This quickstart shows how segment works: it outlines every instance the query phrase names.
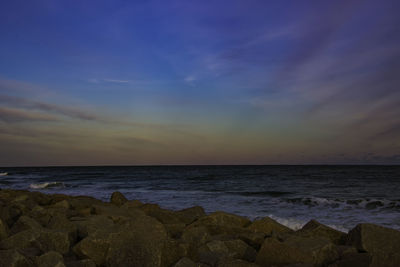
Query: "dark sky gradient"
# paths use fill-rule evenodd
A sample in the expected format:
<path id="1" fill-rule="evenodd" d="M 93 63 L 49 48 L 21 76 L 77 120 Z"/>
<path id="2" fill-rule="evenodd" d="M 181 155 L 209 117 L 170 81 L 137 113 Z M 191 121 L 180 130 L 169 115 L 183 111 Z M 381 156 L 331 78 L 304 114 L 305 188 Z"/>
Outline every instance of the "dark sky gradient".
<path id="1" fill-rule="evenodd" d="M 400 1 L 345 0 L 331 1 L 59 1 L 55 0 L 21 1 L 0 2 L 0 166 L 43 165 L 220 164 L 400 164 Z"/>

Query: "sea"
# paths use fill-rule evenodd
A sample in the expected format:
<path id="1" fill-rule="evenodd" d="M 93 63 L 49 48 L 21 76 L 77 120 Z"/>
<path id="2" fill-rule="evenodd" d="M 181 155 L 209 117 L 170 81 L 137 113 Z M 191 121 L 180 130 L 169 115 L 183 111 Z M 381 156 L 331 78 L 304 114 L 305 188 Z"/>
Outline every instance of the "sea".
<path id="1" fill-rule="evenodd" d="M 347 232 L 359 223 L 372 223 L 400 230 L 400 166 L 283 166 L 128 166 L 84 167 L 34 167 L 0 168 L 0 189 L 22 189 L 52 194 L 57 193 L 72 195 L 88 195 L 105 201 L 109 200 L 113 191 L 120 191 L 129 199 L 136 199 L 148 203 L 155 203 L 166 209 L 177 210 L 199 205 L 209 213 L 220 210 L 254 219 L 268 216 L 293 229 L 299 229 L 309 220 L 313 219 L 339 230 Z"/>

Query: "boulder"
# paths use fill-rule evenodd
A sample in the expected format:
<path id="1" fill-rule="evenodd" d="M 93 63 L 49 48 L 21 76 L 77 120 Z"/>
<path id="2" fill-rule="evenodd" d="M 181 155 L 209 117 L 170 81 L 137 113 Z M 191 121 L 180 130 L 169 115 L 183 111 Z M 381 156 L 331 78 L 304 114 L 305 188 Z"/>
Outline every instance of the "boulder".
<path id="1" fill-rule="evenodd" d="M 329 265 L 328 267 L 366 267 L 370 266 L 371 260 L 371 256 L 367 253 L 356 253 L 352 254 L 349 254 L 344 257 L 341 258 L 337 261 Z"/>
<path id="2" fill-rule="evenodd" d="M 293 236 L 287 239 L 286 239 L 284 243 L 290 246 L 295 247 L 301 250 L 305 253 L 311 256 L 313 260 L 312 263 L 316 266 L 325 266 L 325 265 L 333 262 L 339 258 L 339 254 L 336 247 L 329 239 L 321 237 L 311 237 L 305 238 L 303 237 Z"/>
<path id="3" fill-rule="evenodd" d="M 15 234 L 22 231 L 26 230 L 30 230 L 39 231 L 42 229 L 42 225 L 40 224 L 34 219 L 23 215 L 24 216 L 19 217 L 19 218 L 13 226 L 12 225 L 11 232 L 13 234 Z"/>
<path id="4" fill-rule="evenodd" d="M 56 216 L 51 218 L 47 226 L 50 229 L 65 232 L 68 234 L 71 245 L 72 244 L 76 242 L 78 233 L 77 226 L 71 222 L 63 216 Z"/>
<path id="5" fill-rule="evenodd" d="M 108 234 L 101 232 L 97 232 L 97 233 L 89 236 L 80 241 L 78 244 L 73 247 L 73 251 L 78 257 L 83 259 L 88 258 L 92 260 L 96 265 L 104 265 L 106 258 L 107 252 L 109 248 L 110 244 L 110 239 Z"/>
<path id="6" fill-rule="evenodd" d="M 256 258 L 256 263 L 261 266 L 283 266 L 291 264 L 300 263 L 312 263 L 312 259 L 311 255 L 305 253 L 296 247 L 293 247 L 281 242 L 274 238 L 267 238 L 264 242 L 259 251 Z"/>
<path id="7" fill-rule="evenodd" d="M 324 225 L 315 220 L 311 220 L 306 224 L 299 230 L 294 233 L 296 235 L 304 237 L 323 237 L 327 238 L 333 242 L 333 243 L 338 245 L 344 242 L 344 241 L 346 234 L 330 227 Z"/>
<path id="8" fill-rule="evenodd" d="M 145 204 L 138 200 L 129 200 L 123 204 L 122 207 L 125 208 L 138 208 Z"/>
<path id="9" fill-rule="evenodd" d="M 361 252 L 368 252 L 372 257 L 371 266 L 386 266 L 391 267 L 400 266 L 400 231 L 372 224 L 359 224 L 349 232 L 346 239 L 346 244 L 354 246 Z"/>
<path id="10" fill-rule="evenodd" d="M 10 231 L 7 224 L 1 219 L 0 220 L 0 241 L 8 237 L 10 233 Z"/>
<path id="11" fill-rule="evenodd" d="M 140 209 L 145 212 L 145 214 L 152 217 L 157 219 L 159 221 L 164 224 L 179 224 L 183 222 L 177 217 L 176 212 L 160 208 L 157 204 L 145 204 L 141 206 L 140 205 Z"/>
<path id="12" fill-rule="evenodd" d="M 259 232 L 264 234 L 268 236 L 272 236 L 275 234 L 286 233 L 290 233 L 294 232 L 293 230 L 283 225 L 268 217 L 264 217 L 264 218 L 253 221 L 247 228 L 255 232 Z"/>
<path id="13" fill-rule="evenodd" d="M 229 257 L 232 258 L 242 259 L 250 262 L 254 262 L 256 258 L 257 255 L 257 251 L 253 248 L 240 239 L 235 239 L 237 240 L 230 240 L 224 241 L 224 243 L 228 249 L 229 251 Z"/>
<path id="14" fill-rule="evenodd" d="M 211 240 L 211 236 L 208 231 L 206 227 L 194 227 L 190 228 L 186 228 L 183 232 L 181 238 L 183 241 L 189 244 L 193 247 L 197 247 Z"/>
<path id="15" fill-rule="evenodd" d="M 36 259 L 36 263 L 38 267 L 65 267 L 63 257 L 60 253 L 54 251 L 50 251 L 42 255 Z"/>
<path id="16" fill-rule="evenodd" d="M 77 210 L 83 209 L 90 208 L 94 205 L 103 205 L 104 203 L 104 202 L 95 198 L 87 196 L 74 196 L 68 200 L 72 209 Z"/>
<path id="17" fill-rule="evenodd" d="M 193 207 L 181 210 L 176 212 L 176 216 L 184 223 L 187 225 L 191 224 L 192 223 L 202 217 L 206 216 L 206 214 L 203 208 L 199 206 L 195 206 Z"/>
<path id="18" fill-rule="evenodd" d="M 171 239 L 167 239 L 167 240 L 164 247 L 162 256 L 163 260 L 162 262 L 162 266 L 171 266 L 175 263 L 180 259 L 187 256 L 189 253 L 189 244 L 175 240 Z"/>
<path id="19" fill-rule="evenodd" d="M 218 267 L 258 267 L 260 266 L 254 263 L 253 263 L 238 259 L 223 259 L 218 263 Z"/>
<path id="20" fill-rule="evenodd" d="M 274 238 L 267 238 L 264 242 L 256 258 L 256 263 L 262 266 L 268 266 L 272 265 L 281 266 L 292 264 L 311 264 L 315 266 L 323 266 L 333 262 L 338 259 L 339 255 L 334 246 L 329 240 L 322 238 L 303 238 L 294 236 L 284 242 L 281 242 Z"/>
<path id="21" fill-rule="evenodd" d="M 241 239 L 242 240 L 252 247 L 257 250 L 259 250 L 265 239 L 265 234 L 261 232 L 243 231 L 242 231 L 235 235 L 235 238 Z"/>
<path id="22" fill-rule="evenodd" d="M 5 239 L 0 241 L 0 249 L 22 249 L 30 247 L 38 247 L 38 244 L 39 245 L 37 240 L 40 235 L 41 234 L 37 231 L 31 230 L 26 230 L 17 233 Z"/>
<path id="23" fill-rule="evenodd" d="M 12 249 L 13 250 L 0 250 L 0 267 L 22 267 L 31 266 L 34 265 L 30 262 L 21 254 L 16 250 Z"/>
<path id="24" fill-rule="evenodd" d="M 66 264 L 67 266 L 68 267 L 96 267 L 96 266 L 95 262 L 90 259 L 81 259 L 83 260 L 70 261 Z"/>
<path id="25" fill-rule="evenodd" d="M 106 262 L 106 266 L 133 266 L 154 267 L 161 266 L 164 260 L 163 256 L 169 253 L 165 251 L 167 238 L 167 233 L 163 225 L 152 217 L 146 216 L 142 216 L 133 220 L 132 220 L 121 226 L 120 232 L 110 234 L 110 246 L 107 253 Z"/>
<path id="26" fill-rule="evenodd" d="M 198 219 L 198 220 L 191 224 L 191 226 L 211 226 L 215 225 L 220 226 L 234 228 L 242 228 L 248 226 L 251 222 L 250 220 L 244 217 L 219 211 L 218 211 L 205 216 Z"/>
<path id="27" fill-rule="evenodd" d="M 30 198 L 34 200 L 37 204 L 44 206 L 45 205 L 49 205 L 51 202 L 51 197 L 48 195 L 44 194 L 40 192 L 34 191 L 35 192 L 30 192 Z"/>
<path id="28" fill-rule="evenodd" d="M 168 233 L 168 235 L 172 238 L 176 238 L 174 239 L 181 237 L 182 234 L 184 230 L 186 225 L 183 223 L 175 223 L 173 224 L 164 224 L 165 227 Z"/>
<path id="29" fill-rule="evenodd" d="M 198 267 L 198 265 L 194 262 L 188 258 L 187 257 L 183 257 L 185 258 L 182 258 L 177 262 L 172 266 L 174 267 Z"/>
<path id="30" fill-rule="evenodd" d="M 70 242 L 70 238 L 68 232 L 55 230 L 50 230 L 46 229 L 41 231 L 39 237 L 36 239 L 38 240 L 40 244 L 40 248 L 43 252 L 54 251 L 58 252 L 62 254 L 66 254 L 69 252 L 71 244 Z"/>
<path id="31" fill-rule="evenodd" d="M 70 209 L 71 206 L 70 205 L 69 201 L 68 201 L 64 199 L 65 200 L 62 200 L 53 204 L 53 207 L 66 209 Z"/>
<path id="32" fill-rule="evenodd" d="M 113 231 L 117 231 L 116 227 L 112 219 L 104 215 L 94 215 L 82 220 L 72 221 L 73 224 L 77 227 L 78 237 L 79 239 L 83 239 L 89 235 L 93 235 L 97 233 L 98 232 L 104 232 L 108 233 Z"/>
<path id="33" fill-rule="evenodd" d="M 117 206 L 120 206 L 127 202 L 128 200 L 123 194 L 117 191 L 115 192 L 113 192 L 111 196 L 110 201 L 111 203 Z"/>

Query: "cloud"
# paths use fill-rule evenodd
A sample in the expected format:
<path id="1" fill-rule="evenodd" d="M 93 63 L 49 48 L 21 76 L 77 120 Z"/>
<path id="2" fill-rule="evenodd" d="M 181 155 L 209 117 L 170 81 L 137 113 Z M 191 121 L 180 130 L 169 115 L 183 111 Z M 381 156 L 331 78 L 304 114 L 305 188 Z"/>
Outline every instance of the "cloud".
<path id="1" fill-rule="evenodd" d="M 79 108 L 73 107 L 68 107 L 60 105 L 36 101 L 20 97 L 11 96 L 7 95 L 0 95 L 0 103 L 4 105 L 34 110 L 38 110 L 51 113 L 54 115 L 62 115 L 73 118 L 78 119 L 84 120 L 99 121 L 104 121 L 104 118 L 101 117 L 87 111 L 85 111 Z"/>
<path id="2" fill-rule="evenodd" d="M 12 122 L 33 121 L 58 121 L 57 117 L 51 115 L 40 113 L 22 110 L 20 109 L 8 108 L 4 107 L 0 107 L 0 121 L 7 122 Z"/>
<path id="3" fill-rule="evenodd" d="M 92 78 L 87 80 L 90 83 L 99 84 L 103 83 L 107 83 L 122 84 L 130 84 L 133 82 L 129 80 L 112 79 L 102 79 Z"/>

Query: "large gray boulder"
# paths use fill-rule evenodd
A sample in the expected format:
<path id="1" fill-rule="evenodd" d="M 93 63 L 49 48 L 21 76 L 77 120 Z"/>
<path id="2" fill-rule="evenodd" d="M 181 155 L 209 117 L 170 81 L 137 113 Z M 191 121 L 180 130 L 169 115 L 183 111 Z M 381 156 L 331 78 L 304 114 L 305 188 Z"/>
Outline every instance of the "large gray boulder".
<path id="1" fill-rule="evenodd" d="M 268 217 L 266 217 L 254 221 L 246 228 L 255 232 L 257 232 L 262 233 L 268 236 L 271 236 L 282 233 L 291 233 L 294 231 L 293 230 L 283 225 Z"/>
<path id="2" fill-rule="evenodd" d="M 111 203 L 117 206 L 120 206 L 127 202 L 128 200 L 121 192 L 115 191 L 117 192 L 113 192 L 111 196 L 110 201 Z"/>
<path id="3" fill-rule="evenodd" d="M 346 241 L 347 244 L 354 246 L 360 251 L 368 252 L 372 257 L 371 266 L 382 266 L 393 267 L 400 266 L 400 231 L 372 224 L 359 224 L 348 233 Z"/>
<path id="4" fill-rule="evenodd" d="M 28 260 L 21 254 L 16 250 L 12 249 L 10 250 L 0 250 L 0 267 L 24 267 L 31 266 L 34 264 Z"/>
<path id="5" fill-rule="evenodd" d="M 311 264 L 315 266 L 324 266 L 337 260 L 339 256 L 334 244 L 327 239 L 321 238 L 305 238 L 293 236 L 283 242 L 281 242 L 274 238 L 267 238 L 259 251 L 256 259 L 256 263 L 262 266 L 272 266 L 270 265 L 282 266 L 292 264 Z"/>
<path id="6" fill-rule="evenodd" d="M 299 230 L 294 233 L 296 235 L 304 237 L 324 237 L 332 241 L 333 243 L 338 245 L 344 242 L 346 234 L 344 233 L 322 224 L 315 220 L 311 220 L 306 224 Z"/>

